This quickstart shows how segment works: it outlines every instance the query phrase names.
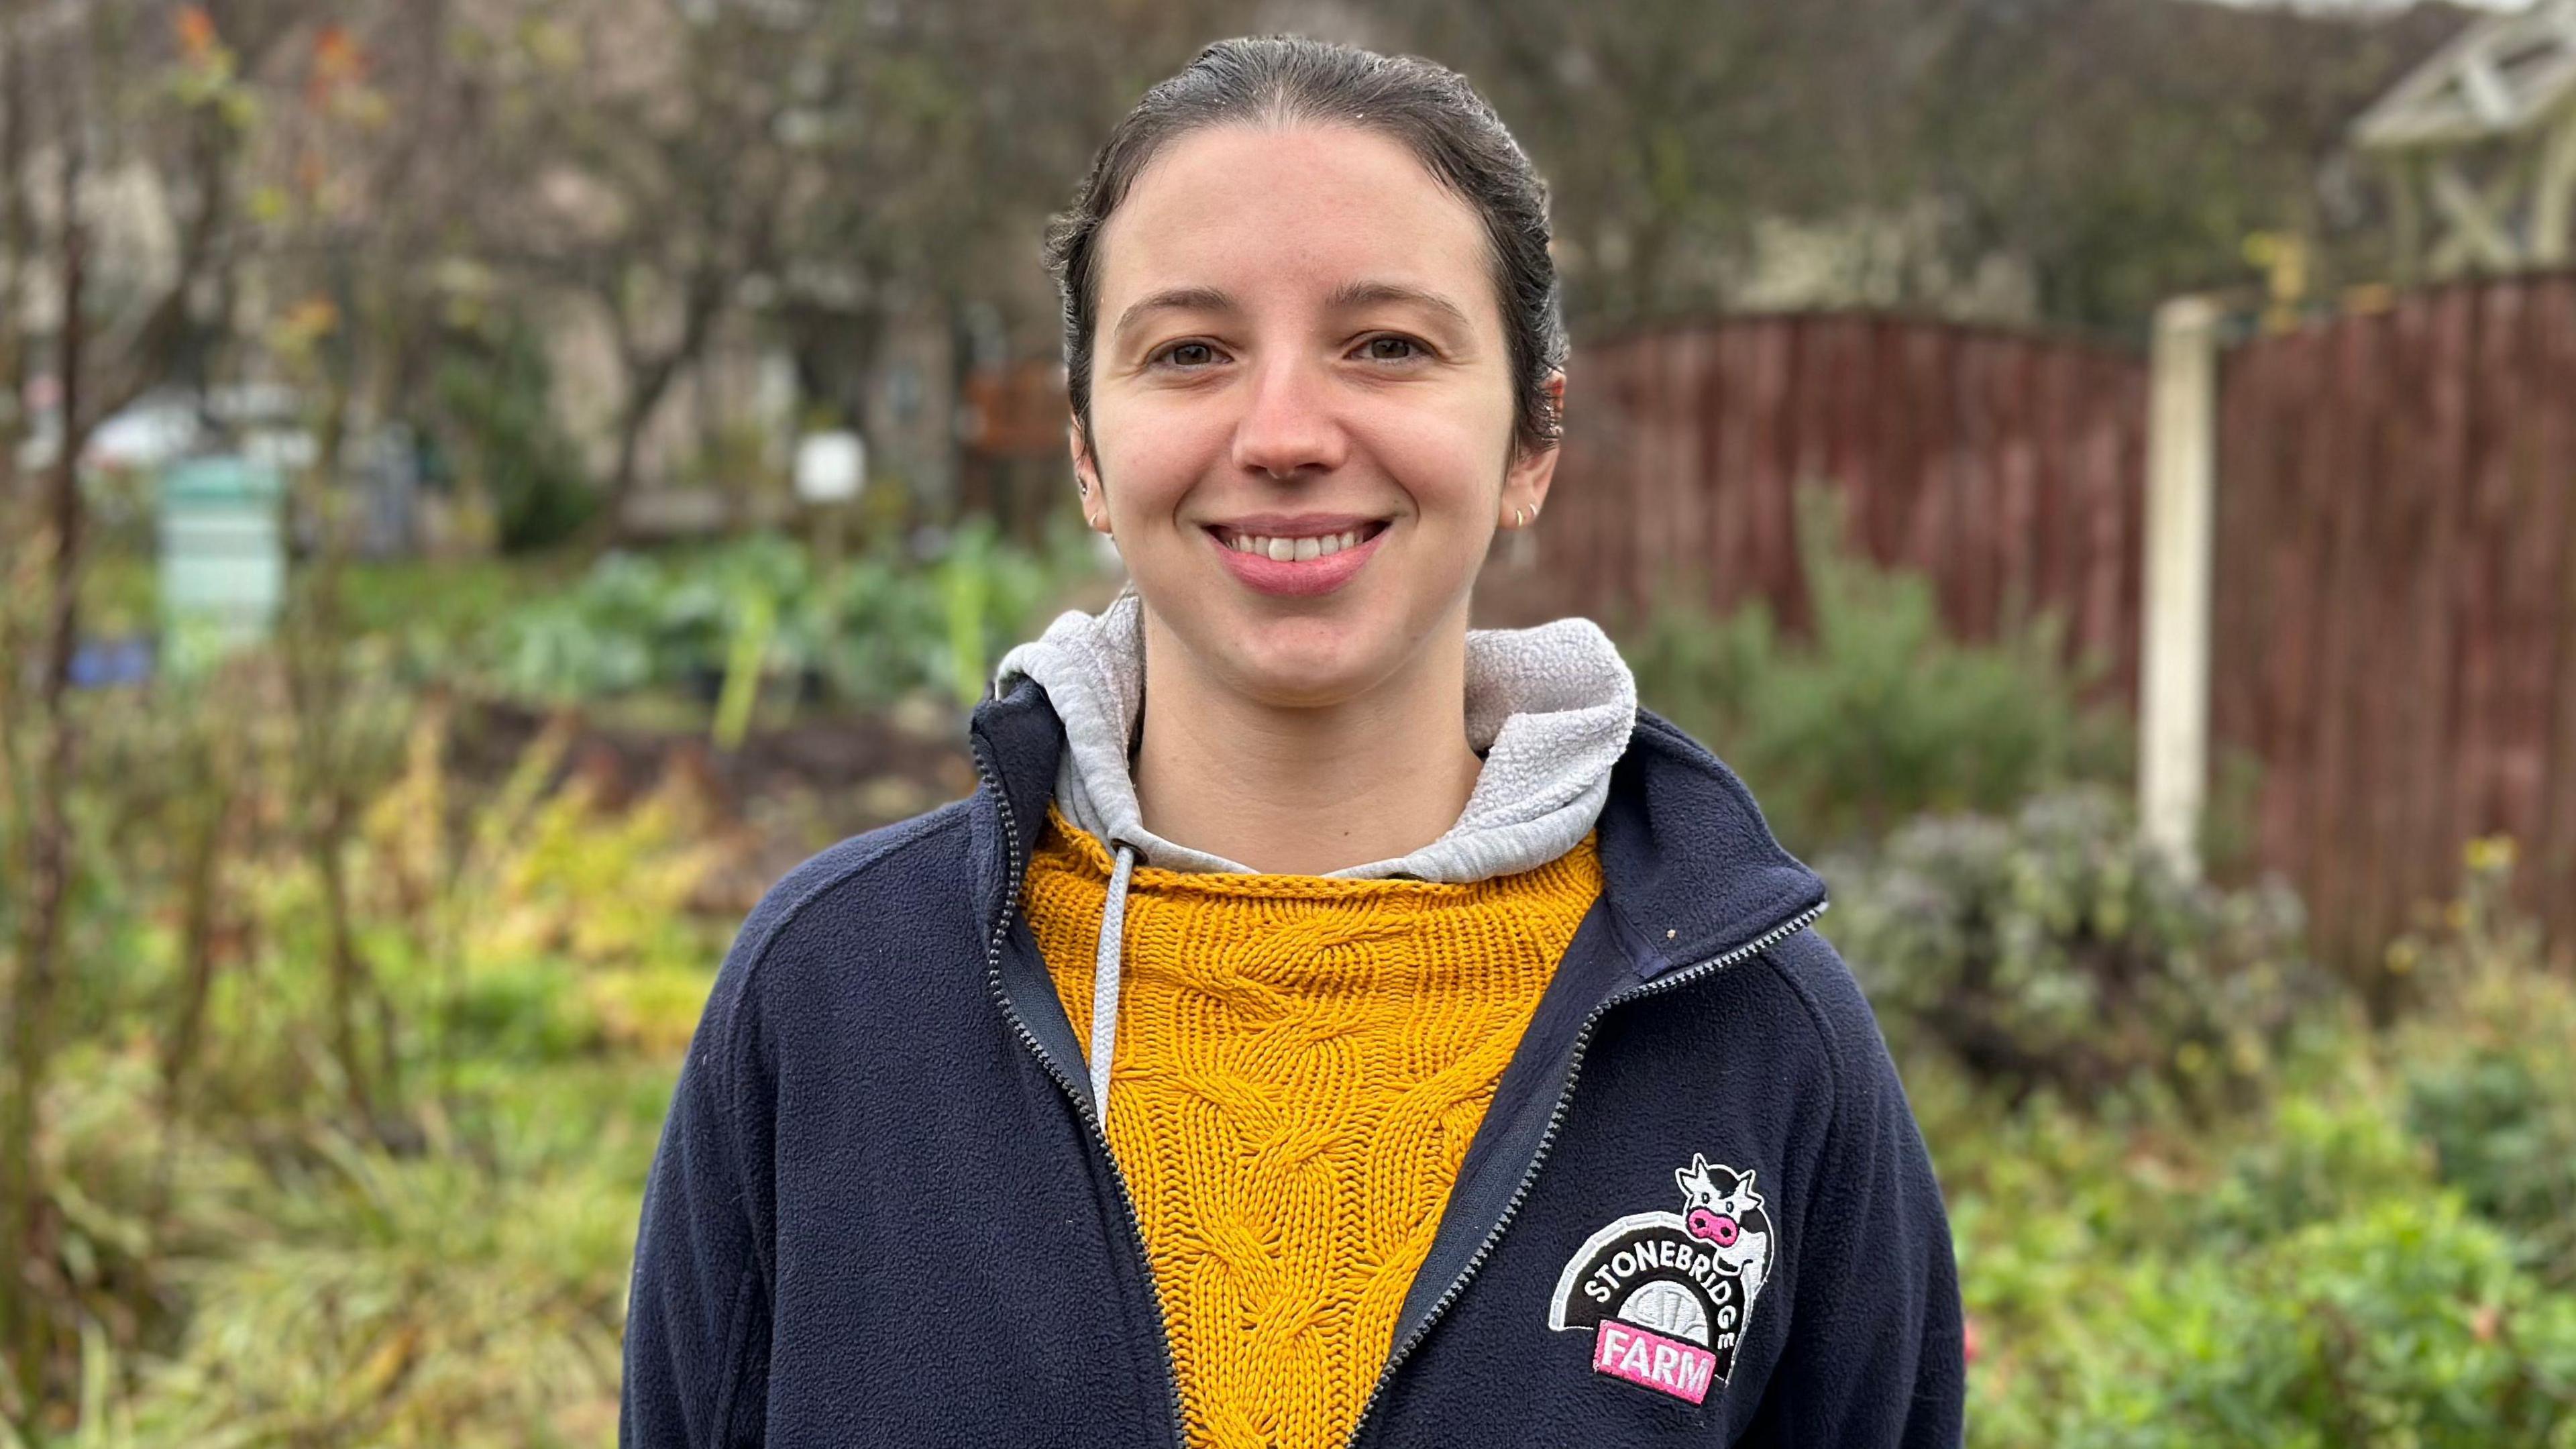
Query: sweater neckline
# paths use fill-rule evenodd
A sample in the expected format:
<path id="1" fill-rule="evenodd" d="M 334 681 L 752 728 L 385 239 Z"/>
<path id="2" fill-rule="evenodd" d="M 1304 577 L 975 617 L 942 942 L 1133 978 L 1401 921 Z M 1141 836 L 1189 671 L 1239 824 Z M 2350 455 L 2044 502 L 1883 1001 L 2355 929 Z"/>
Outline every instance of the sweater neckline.
<path id="1" fill-rule="evenodd" d="M 1131 866 L 1128 888 L 1131 894 L 1188 895 L 1255 900 L 1363 901 L 1394 898 L 1431 902 L 1471 902 L 1508 889 L 1542 883 L 1531 878 L 1575 869 L 1568 856 L 1598 849 L 1598 828 L 1587 831 L 1565 855 L 1520 872 L 1456 882 L 1396 876 L 1352 877 L 1277 872 L 1181 870 L 1136 863 Z M 1052 799 L 1045 807 L 1050 833 L 1079 863 L 1083 875 L 1106 882 L 1111 878 L 1117 863 L 1109 847 L 1098 837 L 1072 821 Z"/>
<path id="2" fill-rule="evenodd" d="M 1402 878 L 1462 882 L 1524 870 L 1556 859 L 1595 826 L 1638 714 L 1634 677 L 1608 636 L 1588 618 L 1570 617 L 1522 629 L 1467 629 L 1462 725 L 1483 765 L 1465 807 L 1446 834 L 1404 856 L 1347 867 L 1323 878 Z M 1039 685 L 1063 730 L 1053 789 L 1066 814 L 1114 850 L 1132 850 L 1136 865 L 1213 874 L 1256 875 L 1242 864 L 1159 836 L 1145 828 L 1130 772 L 1146 695 L 1143 600 L 1130 588 L 1095 615 L 1066 610 L 1037 637 L 1004 654 L 992 685 L 997 696 L 1023 677 Z"/>

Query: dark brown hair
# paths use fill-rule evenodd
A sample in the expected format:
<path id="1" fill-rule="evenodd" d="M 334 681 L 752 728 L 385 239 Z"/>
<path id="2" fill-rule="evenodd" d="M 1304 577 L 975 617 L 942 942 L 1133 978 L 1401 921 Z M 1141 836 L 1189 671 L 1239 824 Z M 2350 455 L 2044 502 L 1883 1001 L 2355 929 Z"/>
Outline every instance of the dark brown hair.
<path id="1" fill-rule="evenodd" d="M 1555 445 L 1561 422 L 1544 383 L 1568 352 L 1550 243 L 1547 187 L 1495 112 L 1461 75 L 1430 61 L 1283 35 L 1232 39 L 1208 45 L 1186 69 L 1151 88 L 1110 133 L 1067 211 L 1055 217 L 1046 237 L 1045 257 L 1061 288 L 1068 395 L 1089 447 L 1093 343 L 1098 300 L 1099 232 L 1143 169 L 1166 144 L 1191 131 L 1228 123 L 1333 122 L 1380 133 L 1404 145 L 1433 175 L 1477 209 L 1487 234 L 1513 376 L 1517 441 L 1525 452 Z"/>

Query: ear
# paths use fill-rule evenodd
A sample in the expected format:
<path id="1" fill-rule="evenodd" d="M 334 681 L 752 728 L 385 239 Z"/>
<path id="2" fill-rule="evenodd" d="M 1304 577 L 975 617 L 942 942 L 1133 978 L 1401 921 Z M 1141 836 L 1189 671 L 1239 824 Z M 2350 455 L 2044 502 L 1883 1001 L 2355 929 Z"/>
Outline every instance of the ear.
<path id="1" fill-rule="evenodd" d="M 1068 448 L 1078 483 L 1078 497 L 1086 526 L 1098 532 L 1109 533 L 1110 528 L 1105 495 L 1079 415 L 1068 414 Z"/>
<path id="2" fill-rule="evenodd" d="M 1546 503 L 1562 444 L 1550 443 L 1534 449 L 1522 447 L 1516 438 L 1513 458 L 1506 473 L 1500 504 L 1499 526 L 1510 528 L 1515 515 L 1526 509 L 1526 519 L 1533 524 Z M 1561 369 L 1551 373 L 1544 385 L 1550 399 L 1551 411 L 1562 421 L 1566 377 Z"/>

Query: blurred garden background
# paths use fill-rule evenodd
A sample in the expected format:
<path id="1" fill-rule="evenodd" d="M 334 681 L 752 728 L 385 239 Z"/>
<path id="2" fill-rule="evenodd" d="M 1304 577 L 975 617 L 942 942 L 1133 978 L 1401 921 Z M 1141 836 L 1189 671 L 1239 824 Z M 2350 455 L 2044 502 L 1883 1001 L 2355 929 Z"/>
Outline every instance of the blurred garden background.
<path id="1" fill-rule="evenodd" d="M 2576 7 L 1990 0 L 1028 4 L 1026 0 L 0 0 L 0 1445 L 603 1445 L 614 1441 L 626 1270 L 659 1119 L 719 957 L 760 891 L 812 851 L 971 791 L 962 724 L 1003 648 L 1117 590 L 1116 557 L 1078 527 L 1065 459 L 1058 309 L 1037 241 L 1114 117 L 1211 37 L 1282 28 L 1440 58 L 1486 91 L 1552 181 L 1574 351 L 1567 454 L 1546 525 L 1497 548 L 1476 600 L 1483 624 L 1588 612 L 1617 636 L 1651 705 L 1714 745 L 1836 891 L 1825 928 L 1864 979 L 1903 1068 L 1952 1208 L 1970 1320 L 1972 1444 L 2576 1447 L 2576 182 Z"/>

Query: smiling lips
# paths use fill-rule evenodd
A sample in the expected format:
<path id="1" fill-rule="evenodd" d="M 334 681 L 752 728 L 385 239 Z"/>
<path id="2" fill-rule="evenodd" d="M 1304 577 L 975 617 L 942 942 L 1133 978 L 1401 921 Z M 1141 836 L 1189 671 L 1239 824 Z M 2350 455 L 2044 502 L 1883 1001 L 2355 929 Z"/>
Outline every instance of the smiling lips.
<path id="1" fill-rule="evenodd" d="M 1336 589 L 1353 577 L 1373 554 L 1389 523 L 1346 515 L 1312 515 L 1301 517 L 1266 515 L 1205 527 L 1204 531 L 1226 565 L 1248 588 L 1278 596 L 1314 596 Z"/>

